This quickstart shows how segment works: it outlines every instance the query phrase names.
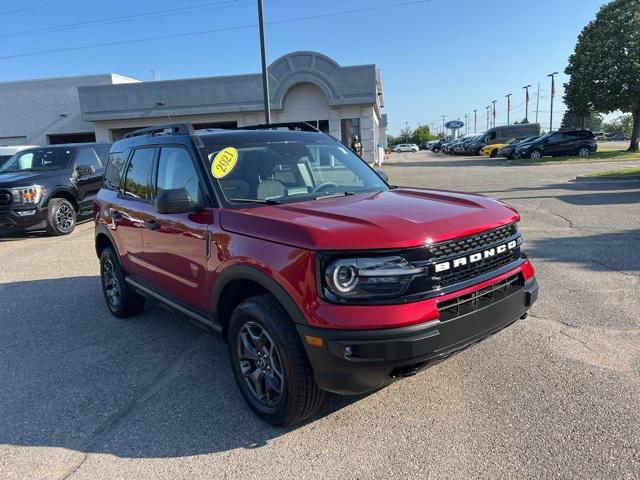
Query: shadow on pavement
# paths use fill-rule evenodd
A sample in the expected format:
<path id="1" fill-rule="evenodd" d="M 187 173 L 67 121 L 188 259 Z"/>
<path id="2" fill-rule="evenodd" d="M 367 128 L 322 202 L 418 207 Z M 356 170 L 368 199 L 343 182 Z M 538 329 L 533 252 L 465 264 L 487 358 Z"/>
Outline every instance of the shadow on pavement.
<path id="1" fill-rule="evenodd" d="M 572 263 L 596 272 L 611 271 L 616 271 L 637 276 L 636 272 L 640 272 L 640 229 L 635 229 L 620 232 L 604 233 L 582 236 L 552 237 L 539 240 L 528 240 L 526 251 L 532 258 L 564 263 Z"/>
<path id="2" fill-rule="evenodd" d="M 0 284 L 0 444 L 58 447 L 84 452 L 98 452 L 133 458 L 188 456 L 241 448 L 256 448 L 289 431 L 265 424 L 251 413 L 240 394 L 231 373 L 226 346 L 223 341 L 190 323 L 181 315 L 169 312 L 155 305 L 148 305 L 144 314 L 133 319 L 121 320 L 112 317 L 105 307 L 97 275 Z M 341 409 L 359 399 L 331 396 L 317 418 Z"/>
<path id="3" fill-rule="evenodd" d="M 42 230 L 26 232 L 16 231 L 6 230 L 0 230 L 0 242 L 10 242 L 33 238 L 41 238 L 50 237 L 55 238 L 48 234 L 46 231 Z M 84 217 L 78 218 L 76 226 L 79 226 L 93 221 L 93 219 L 90 215 L 89 217 L 83 216 Z M 71 235 L 74 233 L 72 231 Z"/>

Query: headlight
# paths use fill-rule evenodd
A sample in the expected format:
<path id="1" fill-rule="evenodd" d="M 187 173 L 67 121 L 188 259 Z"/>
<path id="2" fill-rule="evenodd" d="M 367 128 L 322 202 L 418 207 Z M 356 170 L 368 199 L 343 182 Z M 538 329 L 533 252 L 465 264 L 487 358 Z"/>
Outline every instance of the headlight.
<path id="1" fill-rule="evenodd" d="M 16 204 L 30 205 L 34 205 L 38 204 L 44 195 L 44 187 L 40 185 L 30 185 L 32 186 L 21 187 L 17 187 L 12 189 L 12 193 Z"/>
<path id="2" fill-rule="evenodd" d="M 416 267 L 412 265 L 404 258 L 400 256 L 384 256 L 382 257 L 344 258 L 331 260 L 324 268 L 323 282 L 327 292 L 332 299 L 353 300 L 382 299 L 396 297 L 403 294 L 415 276 L 425 273 L 426 269 L 422 267 Z"/>

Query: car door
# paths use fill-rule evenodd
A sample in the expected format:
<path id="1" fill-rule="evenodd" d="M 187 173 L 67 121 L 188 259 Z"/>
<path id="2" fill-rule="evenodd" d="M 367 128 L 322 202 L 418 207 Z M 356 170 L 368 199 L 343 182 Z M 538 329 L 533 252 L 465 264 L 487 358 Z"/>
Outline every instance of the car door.
<path id="1" fill-rule="evenodd" d="M 94 150 L 91 146 L 87 146 L 79 148 L 76 154 L 75 164 L 73 176 L 73 180 L 77 188 L 78 202 L 81 212 L 85 212 L 91 209 L 93 200 L 101 187 L 102 181 L 104 175 L 105 167 Z"/>
<path id="2" fill-rule="evenodd" d="M 108 213 L 112 223 L 111 228 L 116 230 L 122 254 L 125 260 L 125 269 L 132 275 L 142 277 L 148 272 L 143 256 L 143 243 L 142 232 L 154 216 L 152 175 L 157 148 L 153 147 L 146 147 L 132 150 L 123 177 L 122 186 L 117 197 L 117 202 L 110 206 Z"/>
<path id="3" fill-rule="evenodd" d="M 182 146 L 163 146 L 159 152 L 155 177 L 155 187 L 156 195 L 165 190 L 185 188 L 189 194 L 192 201 L 201 207 L 192 212 L 169 214 L 161 214 L 154 210 L 154 218 L 143 231 L 144 261 L 153 286 L 171 298 L 178 299 L 190 307 L 203 311 L 208 311 L 208 297 L 205 293 L 208 277 L 208 263 L 210 248 L 209 229 L 214 220 L 214 211 L 206 204 L 202 180 L 190 151 Z"/>
<path id="4" fill-rule="evenodd" d="M 544 155 L 558 155 L 562 154 L 563 145 L 564 137 L 564 133 L 558 132 L 549 137 L 546 142 L 544 146 Z"/>

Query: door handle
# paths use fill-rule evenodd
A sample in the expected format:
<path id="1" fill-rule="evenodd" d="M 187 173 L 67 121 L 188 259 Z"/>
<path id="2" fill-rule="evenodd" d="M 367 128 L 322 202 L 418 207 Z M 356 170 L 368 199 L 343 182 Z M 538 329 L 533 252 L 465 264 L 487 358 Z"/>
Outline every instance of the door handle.
<path id="1" fill-rule="evenodd" d="M 143 223 L 145 228 L 152 230 L 156 230 L 160 228 L 161 226 L 159 223 L 154 220 L 144 220 L 144 222 Z"/>
<path id="2" fill-rule="evenodd" d="M 111 217 L 115 220 L 120 220 L 123 218 L 122 214 L 118 210 L 112 209 L 110 209 L 110 213 Z"/>

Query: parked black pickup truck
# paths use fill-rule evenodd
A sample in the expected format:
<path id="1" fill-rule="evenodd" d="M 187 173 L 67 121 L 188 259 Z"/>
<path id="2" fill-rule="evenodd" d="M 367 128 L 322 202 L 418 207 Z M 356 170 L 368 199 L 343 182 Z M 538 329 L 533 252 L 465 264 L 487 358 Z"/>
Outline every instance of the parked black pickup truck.
<path id="1" fill-rule="evenodd" d="M 0 233 L 45 230 L 52 235 L 65 235 L 74 231 L 77 216 L 91 211 L 93 199 L 101 186 L 110 144 L 69 144 L 32 148 L 18 152 L 0 168 Z"/>

